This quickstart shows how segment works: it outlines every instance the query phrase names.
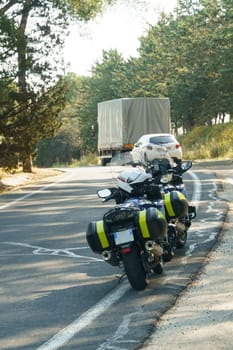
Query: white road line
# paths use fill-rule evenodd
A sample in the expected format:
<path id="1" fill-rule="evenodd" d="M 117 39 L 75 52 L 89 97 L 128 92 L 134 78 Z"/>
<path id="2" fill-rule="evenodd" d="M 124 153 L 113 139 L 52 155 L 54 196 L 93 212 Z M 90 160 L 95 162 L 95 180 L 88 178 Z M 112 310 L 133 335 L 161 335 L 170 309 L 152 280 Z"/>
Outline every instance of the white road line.
<path id="1" fill-rule="evenodd" d="M 73 252 L 75 250 L 86 250 L 90 248 L 88 246 L 82 247 L 70 248 L 58 249 L 52 248 L 48 248 L 37 246 L 32 245 L 27 243 L 13 242 L 0 242 L 0 244 L 4 244 L 8 245 L 19 246 L 29 248 L 33 249 L 32 250 L 32 254 L 39 255 L 61 256 L 72 258 L 82 258 L 100 262 L 104 262 L 105 261 L 101 258 L 97 258 L 83 255 L 79 255 Z"/>
<path id="2" fill-rule="evenodd" d="M 54 184 L 50 184 L 48 185 L 43 187 L 38 190 L 32 192 L 18 198 L 13 201 L 1 206 L 0 205 L 0 210 L 3 209 L 7 208 L 11 206 L 12 206 L 18 202 L 19 202 L 34 195 L 36 193 L 42 192 L 44 190 L 49 187 L 53 185 Z"/>
<path id="3" fill-rule="evenodd" d="M 195 204 L 198 209 L 198 204 L 196 204 L 200 201 L 201 195 L 201 183 L 199 177 L 194 173 L 190 171 L 189 173 L 192 178 L 193 178 L 194 182 L 194 190 L 193 192 L 192 199 L 191 201 L 195 203 Z"/>
<path id="4" fill-rule="evenodd" d="M 95 305 L 73 322 L 55 335 L 45 343 L 36 350 L 55 350 L 59 348 L 72 338 L 76 334 L 89 325 L 96 318 L 104 312 L 114 303 L 120 299 L 130 288 L 129 284 L 126 282 L 114 291 L 110 293 L 102 299 Z"/>
<path id="5" fill-rule="evenodd" d="M 34 195 L 43 191 L 52 186 L 56 184 L 64 181 L 67 180 L 67 176 L 64 180 L 64 176 L 63 178 L 56 181 L 40 188 L 39 189 L 29 193 L 23 196 L 18 197 L 18 198 L 13 201 L 1 206 L 0 205 L 0 210 L 5 209 L 11 206 L 12 206 L 17 203 Z M 70 173 L 69 174 L 70 176 Z"/>
<path id="6" fill-rule="evenodd" d="M 232 185 L 233 185 L 233 179 L 228 177 L 226 178 L 226 182 Z"/>

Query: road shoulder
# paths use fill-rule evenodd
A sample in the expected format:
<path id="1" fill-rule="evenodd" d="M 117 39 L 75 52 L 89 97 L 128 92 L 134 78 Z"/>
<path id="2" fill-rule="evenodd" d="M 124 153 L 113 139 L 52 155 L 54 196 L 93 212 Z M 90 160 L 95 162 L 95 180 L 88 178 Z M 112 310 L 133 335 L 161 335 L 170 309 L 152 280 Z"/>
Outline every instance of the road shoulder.
<path id="1" fill-rule="evenodd" d="M 34 168 L 32 173 L 24 173 L 22 172 L 14 174 L 5 174 L 0 180 L 0 194 L 3 193 L 14 190 L 20 187 L 33 183 L 41 181 L 41 180 L 56 176 L 61 175 L 61 170 L 50 168 Z"/>

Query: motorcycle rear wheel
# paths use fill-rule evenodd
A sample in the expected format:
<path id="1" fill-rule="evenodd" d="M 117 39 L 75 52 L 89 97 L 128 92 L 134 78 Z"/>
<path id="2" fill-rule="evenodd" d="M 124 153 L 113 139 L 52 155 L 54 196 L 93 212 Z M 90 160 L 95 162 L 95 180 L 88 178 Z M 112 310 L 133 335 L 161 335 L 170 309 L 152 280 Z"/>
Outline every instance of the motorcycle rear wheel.
<path id="1" fill-rule="evenodd" d="M 187 231 L 183 231 L 183 233 L 179 235 L 179 237 L 177 239 L 176 244 L 176 248 L 183 248 L 185 246 L 187 239 Z"/>
<path id="2" fill-rule="evenodd" d="M 122 254 L 122 258 L 126 274 L 130 284 L 131 284 L 132 288 L 139 291 L 145 289 L 148 284 L 146 273 L 144 269 L 138 252 L 136 248 L 137 247 L 132 247 L 130 252 L 125 254 Z"/>

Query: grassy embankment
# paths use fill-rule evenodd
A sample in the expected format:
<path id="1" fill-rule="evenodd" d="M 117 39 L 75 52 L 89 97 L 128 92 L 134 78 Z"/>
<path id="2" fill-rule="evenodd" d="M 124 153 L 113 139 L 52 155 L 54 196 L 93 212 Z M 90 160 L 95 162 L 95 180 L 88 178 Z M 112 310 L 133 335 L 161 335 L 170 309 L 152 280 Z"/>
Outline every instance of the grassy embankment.
<path id="1" fill-rule="evenodd" d="M 185 135 L 178 137 L 180 143 L 181 143 L 183 151 L 183 158 L 192 160 L 225 159 L 229 159 L 233 158 L 233 121 L 228 122 L 230 123 L 219 124 L 211 126 L 202 126 L 194 128 L 192 131 Z"/>

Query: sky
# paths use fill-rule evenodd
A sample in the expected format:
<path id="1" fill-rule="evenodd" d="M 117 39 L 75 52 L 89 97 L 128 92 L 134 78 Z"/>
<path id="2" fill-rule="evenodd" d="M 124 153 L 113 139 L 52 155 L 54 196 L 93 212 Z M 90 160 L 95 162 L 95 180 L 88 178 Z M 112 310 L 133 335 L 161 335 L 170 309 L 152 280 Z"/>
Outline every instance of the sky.
<path id="1" fill-rule="evenodd" d="M 123 57 L 126 61 L 130 57 L 137 57 L 137 49 L 140 44 L 138 38 L 144 34 L 149 26 L 155 24 L 159 13 L 163 10 L 166 12 L 172 12 L 177 3 L 177 0 L 144 0 L 146 5 L 141 8 L 135 5 L 134 1 L 128 2 L 132 4 L 127 6 L 128 0 L 121 0 L 121 2 L 114 6 L 107 9 L 103 14 L 96 17 L 96 19 L 84 24 L 73 25 L 67 38 L 64 52 L 65 58 L 65 62 L 68 67 L 66 72 L 73 72 L 79 75 L 90 75 L 91 68 L 97 61 L 101 62 L 103 50 L 116 49 Z"/>

